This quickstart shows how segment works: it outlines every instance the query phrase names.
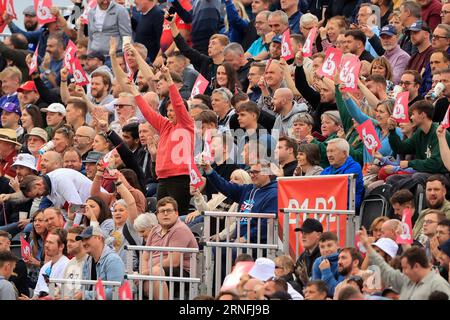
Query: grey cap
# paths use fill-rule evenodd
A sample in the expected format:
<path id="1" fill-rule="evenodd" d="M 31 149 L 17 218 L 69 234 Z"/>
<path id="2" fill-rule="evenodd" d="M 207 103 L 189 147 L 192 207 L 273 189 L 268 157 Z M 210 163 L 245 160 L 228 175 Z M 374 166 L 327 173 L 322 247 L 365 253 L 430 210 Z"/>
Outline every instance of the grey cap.
<path id="1" fill-rule="evenodd" d="M 106 154 L 95 151 L 90 151 L 87 155 L 86 159 L 81 162 L 83 163 L 96 163 Z"/>
<path id="2" fill-rule="evenodd" d="M 75 237 L 76 241 L 84 240 L 87 239 L 91 238 L 93 236 L 100 236 L 104 238 L 105 237 L 100 227 L 96 226 L 89 226 L 80 234 Z"/>
<path id="3" fill-rule="evenodd" d="M 34 5 L 29 5 L 31 6 L 26 7 L 23 12 L 23 15 L 36 16 L 36 12 L 34 8 Z"/>

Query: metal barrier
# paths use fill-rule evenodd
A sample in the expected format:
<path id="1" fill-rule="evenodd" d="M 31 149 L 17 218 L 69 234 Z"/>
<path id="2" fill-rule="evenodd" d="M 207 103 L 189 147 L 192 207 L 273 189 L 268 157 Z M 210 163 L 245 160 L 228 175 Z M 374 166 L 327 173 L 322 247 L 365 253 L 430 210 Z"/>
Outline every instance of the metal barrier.
<path id="1" fill-rule="evenodd" d="M 125 274 L 125 279 L 130 281 L 130 286 L 133 287 L 133 281 L 137 281 L 137 291 L 136 296 L 137 300 L 143 300 L 144 281 L 149 281 L 149 286 L 148 299 L 153 301 L 154 297 L 153 291 L 155 281 L 159 282 L 159 289 L 158 296 L 160 300 L 163 296 L 163 285 L 169 281 L 168 292 L 170 301 L 175 298 L 175 284 L 179 283 L 179 292 L 176 298 L 183 300 L 185 299 L 185 286 L 187 282 L 189 286 L 188 300 L 191 300 L 198 295 L 198 290 L 201 280 L 197 275 L 197 256 L 199 253 L 199 248 L 162 247 L 150 246 L 124 246 L 127 251 L 127 255 L 132 256 L 134 251 L 139 251 L 142 260 L 142 252 L 149 252 L 149 270 L 156 266 L 160 269 L 159 275 L 142 275 L 142 263 L 140 263 L 139 270 L 139 274 L 129 273 Z M 183 276 L 183 265 L 185 254 L 189 254 L 189 277 Z M 162 275 L 164 255 L 169 258 L 169 271 L 169 275 Z M 179 267 L 173 267 L 173 253 L 180 253 Z M 174 277 L 174 269 L 179 268 L 179 275 Z M 157 259 L 152 257 L 155 252 L 161 253 Z M 154 260 L 159 260 L 158 264 L 153 263 Z M 130 260 L 128 256 L 127 260 Z"/>
<path id="2" fill-rule="evenodd" d="M 207 211 L 203 212 L 204 218 L 204 233 L 203 238 L 204 242 L 205 268 L 205 274 L 206 294 L 212 295 L 213 291 L 213 285 L 215 285 L 215 295 L 218 295 L 222 282 L 222 263 L 225 263 L 225 275 L 230 273 L 233 262 L 233 250 L 238 256 L 244 250 L 255 258 L 263 256 L 270 258 L 274 258 L 278 249 L 278 222 L 276 213 L 253 213 L 231 212 L 215 212 Z M 220 233 L 220 218 L 225 219 L 226 240 L 222 242 L 211 238 L 211 218 L 216 218 L 215 236 Z M 241 219 L 247 219 L 247 238 L 245 242 L 235 242 L 235 233 L 238 240 L 241 233 L 241 227 L 240 223 Z M 251 235 L 251 219 L 257 219 L 257 235 Z M 267 226 L 266 234 L 262 234 L 262 220 L 266 220 Z M 230 225 L 235 222 L 236 224 L 236 231 L 231 234 Z M 222 250 L 225 250 L 225 262 L 222 261 Z M 251 238 L 256 236 L 256 242 L 251 242 Z M 256 249 L 256 256 L 253 254 Z M 213 255 L 213 247 L 215 251 Z M 263 251 L 267 251 L 266 255 Z"/>
<path id="3" fill-rule="evenodd" d="M 318 214 L 324 214 L 326 221 L 326 231 L 330 231 L 330 219 L 332 215 L 337 215 L 337 232 L 338 240 L 340 240 L 340 221 L 339 216 L 346 215 L 346 228 L 345 245 L 350 247 L 354 246 L 355 231 L 358 224 L 355 214 L 355 200 L 356 180 L 354 174 L 338 175 L 340 176 L 347 176 L 349 185 L 348 194 L 348 210 L 342 210 L 312 209 L 303 209 L 279 208 L 280 212 L 284 215 L 283 222 L 283 234 L 282 238 L 283 246 L 283 251 L 286 255 L 290 253 L 290 224 L 293 224 L 290 218 L 291 213 L 295 213 L 295 228 L 300 228 L 300 214 L 310 215 L 314 213 L 314 218 L 318 220 Z M 295 261 L 299 256 L 299 237 L 295 237 Z M 318 179 L 323 178 L 323 176 L 308 176 L 307 179 Z M 284 177 L 278 179 L 301 179 L 304 177 Z"/>
<path id="4" fill-rule="evenodd" d="M 60 299 L 70 298 L 68 299 L 73 299 L 73 292 L 72 288 L 66 288 L 66 286 L 79 286 L 82 294 L 82 301 L 85 297 L 86 286 L 95 286 L 98 280 L 82 280 L 76 279 L 78 280 L 70 279 L 49 279 L 49 285 L 48 283 L 49 291 L 49 295 L 55 298 L 56 294 L 60 294 Z M 103 286 L 106 287 L 112 286 L 113 288 L 112 300 L 119 300 L 119 288 L 122 283 L 118 281 L 102 281 Z M 55 286 L 59 284 L 60 286 L 58 293 Z M 68 297 L 65 295 L 68 290 L 70 293 Z"/>

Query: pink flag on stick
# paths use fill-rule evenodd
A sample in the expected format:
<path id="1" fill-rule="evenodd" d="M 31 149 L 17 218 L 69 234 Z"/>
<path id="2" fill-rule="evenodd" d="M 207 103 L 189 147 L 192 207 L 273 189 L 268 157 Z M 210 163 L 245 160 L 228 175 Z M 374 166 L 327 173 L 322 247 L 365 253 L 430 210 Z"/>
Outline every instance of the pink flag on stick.
<path id="1" fill-rule="evenodd" d="M 106 300 L 106 296 L 104 287 L 101 279 L 99 278 L 96 283 L 95 285 L 96 299 L 97 300 Z"/>
<path id="2" fill-rule="evenodd" d="M 76 56 L 77 50 L 77 48 L 75 44 L 70 40 L 69 41 L 67 45 L 64 57 L 64 68 L 68 68 L 67 69 L 69 73 L 73 73 L 72 67 L 72 63 L 73 63 Z"/>
<path id="3" fill-rule="evenodd" d="M 198 94 L 203 94 L 205 91 L 209 83 L 208 80 L 205 79 L 202 74 L 199 74 L 194 84 L 193 88 L 191 92 L 191 98 Z"/>
<path id="4" fill-rule="evenodd" d="M 361 61 L 359 61 L 358 57 L 354 55 L 349 55 L 342 58 L 341 70 L 339 75 L 340 79 L 344 85 L 342 91 L 347 92 L 354 92 L 358 90 L 357 86 L 360 68 L 361 68 Z"/>
<path id="5" fill-rule="evenodd" d="M 82 67 L 80 62 L 78 58 L 76 57 L 75 57 L 72 62 L 72 66 L 71 66 L 74 79 L 75 79 L 76 84 L 81 86 L 86 85 L 90 83 L 88 78 L 83 68 Z"/>
<path id="6" fill-rule="evenodd" d="M 303 53 L 303 57 L 311 57 L 313 53 L 313 45 L 315 41 L 317 32 L 317 27 L 313 27 L 309 32 L 306 40 L 302 49 Z"/>
<path id="7" fill-rule="evenodd" d="M 38 23 L 43 25 L 44 24 L 56 21 L 56 17 L 52 15 L 50 9 L 53 5 L 52 0 L 34 0 L 34 5 L 38 22 Z"/>
<path id="8" fill-rule="evenodd" d="M 370 153 L 381 148 L 381 143 L 379 139 L 374 126 L 371 120 L 369 119 L 368 119 L 356 128 L 362 141 L 363 141 L 364 145 L 369 152 Z"/>
<path id="9" fill-rule="evenodd" d="M 295 56 L 292 46 L 292 44 L 290 36 L 290 32 L 289 28 L 282 34 L 281 53 L 281 57 L 286 61 L 294 58 Z"/>
<path id="10" fill-rule="evenodd" d="M 409 208 L 407 208 L 403 210 L 401 227 L 401 233 L 397 235 L 397 236 L 396 240 L 397 244 L 411 244 L 413 243 L 412 230 L 412 210 Z"/>
<path id="11" fill-rule="evenodd" d="M 444 129 L 446 129 L 450 127 L 450 105 L 449 108 L 448 108 L 443 120 L 441 123 L 441 125 L 442 125 Z"/>
<path id="12" fill-rule="evenodd" d="M 322 65 L 321 69 L 319 69 L 318 74 L 333 80 L 335 74 L 337 70 L 337 67 L 340 65 L 343 53 L 340 49 L 329 47 L 326 52 L 326 54 L 324 62 Z"/>
<path id="13" fill-rule="evenodd" d="M 32 254 L 32 250 L 30 244 L 25 240 L 23 236 L 20 237 L 21 249 L 21 255 L 23 259 L 28 259 L 30 258 Z"/>
<path id="14" fill-rule="evenodd" d="M 93 9 L 97 4 L 97 0 L 90 0 L 84 10 L 80 17 L 82 23 L 84 24 L 88 24 L 88 15 L 89 11 Z"/>
<path id="15" fill-rule="evenodd" d="M 30 62 L 29 69 L 29 75 L 30 75 L 35 72 L 38 68 L 38 55 L 39 45 L 38 45 L 32 57 L 31 64 Z"/>
<path id="16" fill-rule="evenodd" d="M 408 123 L 409 121 L 408 107 L 409 93 L 407 90 L 406 92 L 404 92 L 398 93 L 396 99 L 392 116 L 396 119 L 397 122 L 402 123 Z"/>
<path id="17" fill-rule="evenodd" d="M 120 286 L 119 291 L 119 299 L 122 300 L 133 300 L 132 293 L 130 286 L 128 281 L 124 281 L 124 283 Z"/>
<path id="18" fill-rule="evenodd" d="M 190 177 L 190 183 L 193 187 L 197 189 L 201 187 L 205 182 L 203 180 L 199 170 L 195 162 L 191 162 L 193 163 L 189 165 Z"/>

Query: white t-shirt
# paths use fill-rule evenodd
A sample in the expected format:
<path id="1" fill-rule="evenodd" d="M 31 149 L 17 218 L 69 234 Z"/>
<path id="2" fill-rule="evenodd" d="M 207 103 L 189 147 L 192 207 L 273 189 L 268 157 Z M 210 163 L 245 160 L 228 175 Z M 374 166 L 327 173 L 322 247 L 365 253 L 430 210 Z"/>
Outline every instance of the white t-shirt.
<path id="1" fill-rule="evenodd" d="M 34 292 L 35 296 L 39 295 L 39 292 L 43 291 L 48 293 L 49 289 L 42 274 L 48 274 L 50 271 L 49 279 L 61 279 L 64 277 L 64 273 L 66 266 L 69 261 L 67 257 L 63 255 L 57 262 L 52 265 L 52 261 L 47 262 L 40 270 L 37 283 Z"/>
<path id="2" fill-rule="evenodd" d="M 87 253 L 81 260 L 77 260 L 75 256 L 67 263 L 64 273 L 64 279 L 73 279 L 75 283 L 71 284 L 67 284 L 63 287 L 64 291 L 64 297 L 70 297 L 74 295 L 76 291 L 81 290 L 81 285 L 78 283 L 76 283 L 76 280 L 82 280 L 82 275 L 84 264 L 88 257 Z M 63 295 L 61 292 L 61 298 Z"/>
<path id="3" fill-rule="evenodd" d="M 94 28 L 97 30 L 102 31 L 104 22 L 106 15 L 106 11 L 108 10 L 101 10 L 99 6 L 98 5 L 95 12 L 94 21 Z"/>

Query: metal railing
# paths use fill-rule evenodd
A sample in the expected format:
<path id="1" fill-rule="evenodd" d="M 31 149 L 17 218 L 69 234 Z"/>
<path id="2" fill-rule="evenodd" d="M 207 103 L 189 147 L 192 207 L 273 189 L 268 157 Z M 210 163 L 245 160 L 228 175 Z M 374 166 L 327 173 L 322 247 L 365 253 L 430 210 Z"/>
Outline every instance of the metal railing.
<path id="1" fill-rule="evenodd" d="M 177 299 L 184 300 L 186 295 L 186 283 L 189 287 L 188 298 L 190 300 L 197 296 L 199 287 L 201 280 L 197 275 L 197 259 L 199 252 L 198 248 L 162 247 L 150 246 L 124 246 L 130 256 L 136 251 L 140 252 L 141 262 L 139 268 L 139 273 L 127 273 L 124 278 L 130 282 L 130 287 L 137 286 L 135 294 L 137 300 L 144 300 L 144 282 L 149 281 L 149 289 L 147 295 L 149 300 L 154 300 L 154 282 L 158 282 L 159 287 L 158 294 L 158 299 L 163 299 L 165 286 L 167 286 L 169 300 Z M 147 275 L 142 274 L 142 254 L 147 251 L 149 255 L 148 271 L 149 269 L 151 274 Z M 189 255 L 189 277 L 184 275 L 188 272 L 184 267 L 185 255 Z M 180 253 L 179 266 L 174 266 L 174 253 Z M 169 274 L 163 274 L 164 260 L 167 256 L 169 264 L 165 266 Z M 152 274 L 152 271 L 155 266 L 159 269 L 159 274 Z M 154 253 L 159 253 L 159 257 L 153 257 Z M 178 291 L 175 287 L 176 283 L 178 286 Z M 178 274 L 176 272 L 178 268 Z"/>
<path id="2" fill-rule="evenodd" d="M 234 258 L 244 251 L 255 258 L 263 256 L 270 258 L 274 258 L 278 249 L 278 222 L 276 213 L 254 213 L 232 212 L 215 212 L 208 211 L 203 212 L 204 218 L 204 231 L 203 240 L 205 260 L 205 278 L 206 292 L 201 292 L 212 296 L 214 287 L 215 294 L 218 294 L 225 275 L 230 273 Z M 218 235 L 221 232 L 220 227 L 221 222 L 224 222 L 225 241 L 221 241 L 216 237 L 212 237 L 211 230 L 211 218 L 216 218 L 214 235 Z M 241 238 L 242 228 L 246 229 L 246 239 Z M 251 234 L 252 224 L 256 229 L 256 234 Z M 247 223 L 241 226 L 241 220 L 246 219 Z M 234 228 L 231 228 L 232 224 L 236 224 Z"/>

